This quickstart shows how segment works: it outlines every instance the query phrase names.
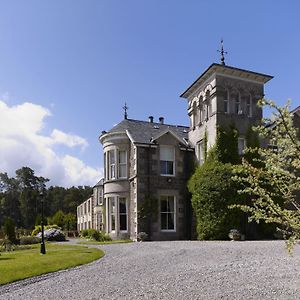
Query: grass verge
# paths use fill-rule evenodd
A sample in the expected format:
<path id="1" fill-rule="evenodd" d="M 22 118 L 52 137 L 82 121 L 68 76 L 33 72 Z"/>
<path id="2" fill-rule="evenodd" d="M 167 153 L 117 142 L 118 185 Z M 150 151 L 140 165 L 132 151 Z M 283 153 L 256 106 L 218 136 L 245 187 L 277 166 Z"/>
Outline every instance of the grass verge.
<path id="1" fill-rule="evenodd" d="M 32 249 L 25 249 L 21 251 L 6 252 L 2 252 L 0 256 L 0 285 L 35 276 L 69 268 L 88 263 L 100 258 L 105 254 L 101 249 L 89 248 L 81 246 L 49 244 L 48 244 L 46 246 L 46 255 L 40 255 L 40 245 L 32 245 Z"/>
<path id="2" fill-rule="evenodd" d="M 115 240 L 102 242 L 93 240 L 85 240 L 78 243 L 78 244 L 95 245 L 100 245 L 113 244 L 130 243 L 134 241 L 130 240 Z"/>

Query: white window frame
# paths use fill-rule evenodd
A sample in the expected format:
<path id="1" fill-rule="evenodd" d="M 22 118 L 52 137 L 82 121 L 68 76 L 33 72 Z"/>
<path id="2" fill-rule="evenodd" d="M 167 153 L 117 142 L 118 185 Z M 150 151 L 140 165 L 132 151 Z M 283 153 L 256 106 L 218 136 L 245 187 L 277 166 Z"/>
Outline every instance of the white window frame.
<path id="1" fill-rule="evenodd" d="M 202 165 L 204 163 L 205 159 L 205 149 L 204 140 L 200 140 L 198 144 L 197 143 L 198 157 L 199 165 Z"/>
<path id="2" fill-rule="evenodd" d="M 97 196 L 98 200 L 97 198 L 98 202 L 98 205 L 103 205 L 103 189 L 101 188 L 102 189 L 98 189 L 97 194 L 98 194 Z"/>
<path id="3" fill-rule="evenodd" d="M 119 178 L 123 179 L 128 177 L 127 174 L 127 151 L 123 150 L 119 150 L 118 153 L 118 178 Z M 122 152 L 126 155 L 124 156 L 125 158 L 125 162 L 120 162 L 120 157 L 121 157 L 120 153 Z M 121 167 L 125 167 L 125 176 L 121 176 Z"/>
<path id="4" fill-rule="evenodd" d="M 241 110 L 241 99 L 240 94 L 238 91 L 235 98 L 235 112 L 236 114 L 240 114 Z"/>
<path id="5" fill-rule="evenodd" d="M 246 100 L 246 113 L 248 117 L 252 117 L 252 98 L 251 94 L 249 94 Z"/>
<path id="6" fill-rule="evenodd" d="M 108 157 L 107 152 L 104 152 L 104 177 L 106 181 L 108 178 L 108 172 L 107 159 L 107 155 Z"/>
<path id="7" fill-rule="evenodd" d="M 226 96 L 225 96 L 223 101 L 224 107 L 223 106 L 224 112 L 225 114 L 229 114 L 230 113 L 229 104 L 229 93 L 227 89 L 226 92 Z M 226 106 L 226 111 L 225 109 Z"/>
<path id="8" fill-rule="evenodd" d="M 112 149 L 108 151 L 108 164 L 109 168 L 108 172 L 108 179 L 116 179 L 116 150 L 114 149 Z M 112 159 L 113 157 L 113 161 Z"/>
<path id="9" fill-rule="evenodd" d="M 160 231 L 163 232 L 176 232 L 176 215 L 177 217 L 176 210 L 177 206 L 176 203 L 176 199 L 175 195 L 160 195 L 160 199 L 159 203 L 160 207 Z M 172 197 L 174 202 L 174 211 L 172 212 L 162 212 L 161 209 L 161 202 L 163 197 L 166 197 L 168 201 L 170 197 Z M 172 229 L 162 229 L 162 224 L 161 220 L 162 218 L 162 214 L 167 214 L 165 215 L 172 214 L 173 214 L 173 218 L 174 228 Z M 168 221 L 168 218 L 167 219 Z"/>
<path id="10" fill-rule="evenodd" d="M 111 234 L 112 233 L 116 232 L 116 201 L 116 197 L 108 197 L 108 210 L 109 222 L 108 230 Z M 112 229 L 112 218 L 114 215 L 114 229 Z M 112 200 L 114 203 L 114 205 L 112 205 Z M 114 210 L 113 208 L 114 206 Z"/>
<path id="11" fill-rule="evenodd" d="M 159 168 L 161 177 L 162 176 L 173 176 L 174 178 L 175 174 L 175 150 L 174 146 L 165 145 L 161 145 L 160 148 L 160 163 Z M 162 161 L 167 162 L 172 162 L 173 164 L 173 170 L 172 174 L 169 174 L 161 173 L 161 163 Z M 168 160 L 162 160 L 161 157 L 161 153 L 163 148 L 166 149 L 171 149 L 173 153 L 173 159 L 172 161 Z"/>
<path id="12" fill-rule="evenodd" d="M 244 155 L 244 151 L 246 147 L 246 141 L 244 137 L 239 137 L 238 140 L 238 154 L 240 155 Z M 240 146 L 240 142 L 244 143 L 243 144 L 243 149 L 241 150 Z"/>

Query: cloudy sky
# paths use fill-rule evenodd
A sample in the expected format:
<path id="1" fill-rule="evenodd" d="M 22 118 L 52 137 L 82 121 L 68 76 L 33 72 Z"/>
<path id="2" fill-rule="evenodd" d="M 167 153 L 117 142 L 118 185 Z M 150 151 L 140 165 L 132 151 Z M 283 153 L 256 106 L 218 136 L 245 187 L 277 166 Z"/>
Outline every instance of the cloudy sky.
<path id="1" fill-rule="evenodd" d="M 218 48 L 222 37 L 227 51 L 226 61 L 228 65 L 273 75 L 274 79 L 266 85 L 265 95 L 281 104 L 291 97 L 293 107 L 300 105 L 298 66 L 300 49 L 300 5 L 298 0 L 282 1 L 260 0 L 248 1 L 148 0 L 108 1 L 100 0 L 14 1 L 0 1 L 0 172 L 7 172 L 12 177 L 15 170 L 23 166 L 28 166 L 35 170 L 36 174 L 50 179 L 50 184 L 66 186 L 79 185 L 94 185 L 103 175 L 103 155 L 98 137 L 102 130 L 108 130 L 123 119 L 122 105 L 127 101 L 130 118 L 146 120 L 152 114 L 156 120 L 163 115 L 167 123 L 184 125 L 188 124 L 185 101 L 178 96 L 213 62 L 219 62 Z"/>

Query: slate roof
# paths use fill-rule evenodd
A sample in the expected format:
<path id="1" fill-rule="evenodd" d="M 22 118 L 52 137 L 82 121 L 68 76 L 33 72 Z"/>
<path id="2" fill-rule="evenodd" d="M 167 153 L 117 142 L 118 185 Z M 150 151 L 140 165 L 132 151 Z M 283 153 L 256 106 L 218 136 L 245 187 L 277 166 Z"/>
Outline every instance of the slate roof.
<path id="1" fill-rule="evenodd" d="M 104 182 L 104 181 L 103 177 L 95 186 L 94 184 L 94 187 L 101 186 L 103 186 Z"/>
<path id="2" fill-rule="evenodd" d="M 134 143 L 141 144 L 153 144 L 156 138 L 157 138 L 169 131 L 184 145 L 188 146 L 188 135 L 189 127 L 176 125 L 163 124 L 159 123 L 129 119 L 125 119 L 115 126 L 105 134 L 121 132 L 128 132 L 130 136 Z"/>
<path id="3" fill-rule="evenodd" d="M 230 72 L 234 72 L 236 71 L 240 73 L 239 75 L 241 78 L 243 73 L 247 77 L 252 75 L 253 76 L 260 79 L 264 84 L 273 78 L 273 76 L 261 73 L 259 73 L 255 72 L 226 65 L 216 64 L 218 63 L 213 63 L 183 92 L 180 96 L 180 97 L 185 98 L 187 98 L 190 94 L 198 85 L 203 83 L 206 80 L 214 73 L 218 71 L 221 71 L 225 73 L 223 74 Z"/>

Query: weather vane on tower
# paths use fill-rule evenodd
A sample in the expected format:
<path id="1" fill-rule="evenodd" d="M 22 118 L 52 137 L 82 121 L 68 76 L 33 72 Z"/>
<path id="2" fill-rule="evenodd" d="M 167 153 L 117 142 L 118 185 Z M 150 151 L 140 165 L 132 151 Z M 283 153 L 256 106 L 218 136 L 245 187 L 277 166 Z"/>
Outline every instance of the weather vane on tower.
<path id="1" fill-rule="evenodd" d="M 221 50 L 217 50 L 221 55 L 221 64 L 224 65 L 225 65 L 225 59 L 224 54 L 228 54 L 228 52 L 226 51 L 224 51 L 223 43 L 223 39 L 221 39 Z"/>
<path id="2" fill-rule="evenodd" d="M 128 115 L 127 112 L 129 108 L 126 103 L 125 101 L 125 105 L 122 107 L 124 111 L 124 119 L 127 119 Z"/>

